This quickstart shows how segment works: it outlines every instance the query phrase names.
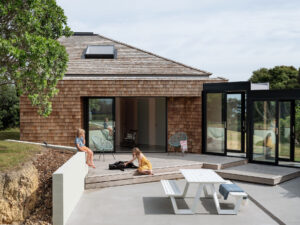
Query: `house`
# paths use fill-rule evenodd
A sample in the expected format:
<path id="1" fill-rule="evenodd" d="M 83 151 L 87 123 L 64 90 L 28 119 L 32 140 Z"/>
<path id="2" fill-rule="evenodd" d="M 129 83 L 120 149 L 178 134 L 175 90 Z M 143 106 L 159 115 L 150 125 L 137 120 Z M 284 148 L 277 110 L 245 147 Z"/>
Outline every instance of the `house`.
<path id="1" fill-rule="evenodd" d="M 75 131 L 78 127 L 86 129 L 87 145 L 96 151 L 104 147 L 106 151 L 127 152 L 133 145 L 137 145 L 147 152 L 166 152 L 168 148 L 167 139 L 176 132 L 182 131 L 188 134 L 188 147 L 190 152 L 201 153 L 202 145 L 202 91 L 204 83 L 227 82 L 220 78 L 210 79 L 211 73 L 195 68 L 180 63 L 105 37 L 100 35 L 87 32 L 83 33 L 79 32 L 68 38 L 64 37 L 60 38 L 60 42 L 65 46 L 69 56 L 68 69 L 63 79 L 58 84 L 59 93 L 53 100 L 53 111 L 47 119 L 39 116 L 26 97 L 22 97 L 20 103 L 20 120 L 21 140 L 40 142 L 45 141 L 52 144 L 74 146 Z"/>

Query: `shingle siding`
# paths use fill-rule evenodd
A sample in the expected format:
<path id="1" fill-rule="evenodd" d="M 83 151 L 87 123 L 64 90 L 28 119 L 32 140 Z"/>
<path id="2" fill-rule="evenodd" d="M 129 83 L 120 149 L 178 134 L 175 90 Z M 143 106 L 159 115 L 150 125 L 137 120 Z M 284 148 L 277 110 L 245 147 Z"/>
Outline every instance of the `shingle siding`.
<path id="1" fill-rule="evenodd" d="M 53 99 L 53 111 L 48 118 L 44 118 L 37 115 L 36 108 L 32 107 L 30 103 L 26 97 L 21 97 L 20 106 L 20 118 L 21 140 L 40 142 L 45 141 L 52 144 L 56 144 L 74 146 L 74 137 L 76 128 L 83 127 L 83 97 L 94 96 L 105 97 L 149 96 L 162 96 L 167 97 L 168 107 L 168 137 L 177 131 L 184 131 L 188 134 L 190 151 L 195 152 L 201 152 L 201 94 L 203 82 L 212 82 L 211 80 L 201 81 L 140 81 L 136 80 L 132 81 L 120 81 L 116 80 L 112 81 L 107 81 L 96 80 L 92 81 L 86 80 L 64 80 L 59 82 L 58 87 L 60 91 L 58 95 Z"/>

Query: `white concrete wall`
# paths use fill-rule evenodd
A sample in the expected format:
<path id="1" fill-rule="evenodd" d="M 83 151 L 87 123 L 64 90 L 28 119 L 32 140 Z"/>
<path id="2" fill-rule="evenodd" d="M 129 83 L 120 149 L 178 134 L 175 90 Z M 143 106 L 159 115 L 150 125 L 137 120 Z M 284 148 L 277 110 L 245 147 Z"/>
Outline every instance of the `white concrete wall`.
<path id="1" fill-rule="evenodd" d="M 67 221 L 71 213 L 78 202 L 81 196 L 84 191 L 85 177 L 88 172 L 88 168 L 86 164 L 85 153 L 83 152 L 78 152 L 57 170 L 52 174 L 53 182 L 52 186 L 53 190 L 53 194 L 52 198 L 53 202 L 53 225 L 64 225 Z"/>

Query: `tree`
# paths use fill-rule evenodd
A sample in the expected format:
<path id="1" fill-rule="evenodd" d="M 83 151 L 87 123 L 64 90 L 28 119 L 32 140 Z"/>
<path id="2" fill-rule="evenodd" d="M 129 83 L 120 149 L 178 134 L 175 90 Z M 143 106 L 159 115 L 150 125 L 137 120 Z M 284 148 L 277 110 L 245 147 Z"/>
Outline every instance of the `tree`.
<path id="1" fill-rule="evenodd" d="M 5 129 L 11 127 L 15 127 L 19 125 L 19 99 L 17 95 L 16 96 L 16 91 L 13 85 L 3 85 L 1 86 L 0 87 L 0 100 L 1 104 L 0 105 L 0 129 Z"/>
<path id="2" fill-rule="evenodd" d="M 16 88 L 18 95 L 27 95 L 33 106 L 38 106 L 38 113 L 44 116 L 48 116 L 52 110 L 51 100 L 58 92 L 56 86 L 59 80 L 62 79 L 67 67 L 68 56 L 64 47 L 56 40 L 62 36 L 70 36 L 72 33 L 67 25 L 67 19 L 62 8 L 56 5 L 56 0 L 1 0 L 0 5 L 0 86 L 8 84 L 14 84 Z"/>
<path id="3" fill-rule="evenodd" d="M 274 66 L 276 67 L 270 69 L 264 68 L 262 68 L 253 72 L 253 74 L 249 80 L 250 81 L 254 83 L 263 82 L 269 82 L 270 84 L 270 89 L 289 89 L 300 88 L 300 69 L 298 70 L 292 66 Z"/>

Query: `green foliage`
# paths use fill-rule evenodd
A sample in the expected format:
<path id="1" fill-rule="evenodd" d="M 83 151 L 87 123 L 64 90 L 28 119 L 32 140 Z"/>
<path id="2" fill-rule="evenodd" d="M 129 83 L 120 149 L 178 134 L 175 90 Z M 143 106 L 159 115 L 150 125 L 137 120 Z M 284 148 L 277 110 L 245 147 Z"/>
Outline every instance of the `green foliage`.
<path id="1" fill-rule="evenodd" d="M 275 67 L 270 69 L 264 68 L 262 68 L 253 72 L 253 74 L 249 80 L 254 83 L 265 82 L 269 82 L 270 84 L 270 89 L 289 89 L 300 88 L 300 69 L 298 70 L 292 66 L 277 66 Z"/>
<path id="2" fill-rule="evenodd" d="M 0 129 L 5 129 L 11 127 L 15 127 L 19 125 L 19 99 L 16 94 L 16 91 L 13 85 L 4 85 L 0 86 L 0 103 L 1 101 L 0 108 Z"/>
<path id="3" fill-rule="evenodd" d="M 27 95 L 33 105 L 38 107 L 38 111 L 40 115 L 47 116 L 51 113 L 51 100 L 58 92 L 56 86 L 59 80 L 62 79 L 67 67 L 68 56 L 64 47 L 56 40 L 62 36 L 70 36 L 72 33 L 67 25 L 67 19 L 62 9 L 56 5 L 56 0 L 2 0 L 0 4 L 0 84 L 14 83 L 17 89 L 18 95 Z"/>
<path id="4" fill-rule="evenodd" d="M 20 140 L 20 129 L 18 128 L 7 128 L 9 129 L 1 130 L 0 131 L 0 141 L 2 140 L 11 139 L 16 140 Z"/>
<path id="5" fill-rule="evenodd" d="M 296 101 L 295 112 L 295 132 L 296 144 L 299 145 L 300 148 L 300 100 L 298 100 Z"/>

